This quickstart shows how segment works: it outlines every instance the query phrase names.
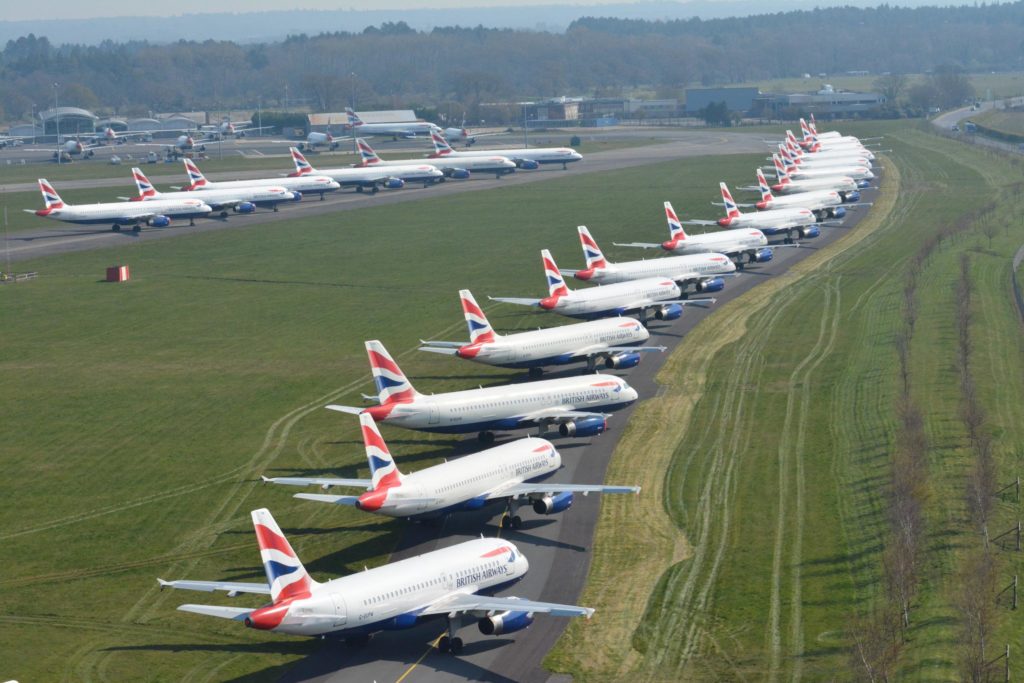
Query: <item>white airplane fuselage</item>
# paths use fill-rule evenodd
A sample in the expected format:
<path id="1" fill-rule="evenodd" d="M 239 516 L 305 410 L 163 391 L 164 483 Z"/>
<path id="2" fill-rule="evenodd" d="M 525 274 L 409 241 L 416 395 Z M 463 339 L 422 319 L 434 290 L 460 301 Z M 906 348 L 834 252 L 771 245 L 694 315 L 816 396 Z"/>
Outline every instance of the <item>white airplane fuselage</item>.
<path id="1" fill-rule="evenodd" d="M 747 213 L 719 220 L 719 225 L 736 228 L 743 227 L 775 232 L 791 228 L 809 226 L 817 221 L 812 209 L 802 206 L 779 209 L 771 209 L 754 213 Z"/>
<path id="2" fill-rule="evenodd" d="M 682 274 L 687 274 L 686 280 L 717 277 L 735 272 L 736 266 L 726 255 L 714 252 L 673 256 L 625 262 L 617 262 L 610 264 L 605 268 L 596 268 L 577 271 L 573 277 L 598 284 L 609 284 L 651 277 L 672 278 Z"/>
<path id="3" fill-rule="evenodd" d="M 628 317 L 603 319 L 500 336 L 494 342 L 481 342 L 466 344 L 455 351 L 455 356 L 484 364 L 512 368 L 524 368 L 564 364 L 585 360 L 589 355 L 611 347 L 628 346 L 642 343 L 650 338 L 650 333 L 639 321 Z"/>
<path id="4" fill-rule="evenodd" d="M 854 166 L 842 164 L 835 165 L 824 165 L 809 167 L 797 166 L 786 170 L 792 179 L 797 180 L 812 178 L 818 178 L 834 176 L 843 176 L 858 180 L 873 179 L 874 175 L 870 169 L 864 166 Z"/>
<path id="5" fill-rule="evenodd" d="M 207 181 L 205 185 L 191 187 L 191 191 L 204 192 L 215 190 L 232 190 L 240 188 L 273 187 L 282 187 L 292 192 L 309 193 L 322 193 L 337 190 L 340 186 L 336 181 L 324 174 L 319 173 L 292 177 L 229 181 Z"/>
<path id="6" fill-rule="evenodd" d="M 662 248 L 675 254 L 681 255 L 713 252 L 731 255 L 746 252 L 755 252 L 767 247 L 768 243 L 766 236 L 759 230 L 742 228 L 695 234 L 688 234 L 685 238 L 672 240 L 662 243 Z"/>
<path id="7" fill-rule="evenodd" d="M 654 277 L 571 291 L 566 295 L 544 298 L 540 303 L 541 308 L 572 317 L 599 317 L 611 315 L 619 315 L 664 301 L 681 298 L 681 291 L 674 281 L 660 277 Z"/>
<path id="8" fill-rule="evenodd" d="M 782 184 L 778 183 L 772 187 L 773 191 L 786 195 L 797 195 L 808 192 L 823 190 L 832 190 L 843 193 L 857 191 L 857 183 L 851 178 L 841 174 L 796 180 L 791 179 L 788 183 Z"/>
<path id="9" fill-rule="evenodd" d="M 405 181 L 428 182 L 438 181 L 444 175 L 432 165 L 424 163 L 400 163 L 387 166 L 385 170 L 378 168 L 379 164 L 363 167 L 354 167 L 319 169 L 315 170 L 316 175 L 329 177 L 343 186 L 362 185 L 380 179 L 383 173 L 390 177 L 399 178 Z"/>
<path id="10" fill-rule="evenodd" d="M 366 166 L 367 168 L 382 167 L 390 167 L 413 164 L 422 165 L 429 165 L 439 170 L 446 175 L 457 169 L 462 169 L 472 172 L 478 172 L 502 174 L 513 173 L 517 166 L 510 158 L 494 155 L 477 157 L 466 157 L 457 159 L 433 158 L 414 160 L 391 160 L 375 162 Z"/>
<path id="11" fill-rule="evenodd" d="M 252 628 L 302 636 L 316 636 L 326 634 L 366 634 L 387 629 L 409 627 L 419 621 L 417 610 L 457 591 L 485 593 L 516 582 L 528 572 L 529 563 L 513 544 L 503 539 L 480 538 L 313 585 L 308 596 L 252 612 L 246 622 Z"/>
<path id="12" fill-rule="evenodd" d="M 40 209 L 34 213 L 38 216 L 73 224 L 129 224 L 141 222 L 132 219 L 139 216 L 162 215 L 171 218 L 186 218 L 190 219 L 209 215 L 212 211 L 211 207 L 197 199 L 180 199 L 175 198 L 146 202 L 122 202 L 87 205 L 66 205 L 61 208 Z"/>
<path id="13" fill-rule="evenodd" d="M 155 201 L 165 201 L 171 199 L 197 199 L 209 205 L 215 210 L 242 202 L 248 202 L 260 206 L 271 206 L 282 202 L 295 201 L 296 193 L 280 186 L 270 187 L 251 186 L 234 189 L 222 189 L 183 191 L 177 192 L 172 196 L 159 192 L 155 195 L 133 197 L 131 201 L 144 201 L 150 204 Z"/>
<path id="14" fill-rule="evenodd" d="M 360 123 L 355 125 L 349 124 L 354 135 L 361 137 L 371 136 L 398 137 L 408 138 L 413 137 L 428 137 L 433 133 L 439 133 L 443 131 L 433 123 L 418 121 L 420 122 L 372 123 Z"/>
<path id="15" fill-rule="evenodd" d="M 638 393 L 623 380 L 612 375 L 595 374 L 429 395 L 418 394 L 412 401 L 377 405 L 365 409 L 378 423 L 383 422 L 408 429 L 444 433 L 468 433 L 478 431 L 518 429 L 534 425 L 538 422 L 526 416 L 546 409 L 561 408 L 592 412 L 617 409 L 627 406 L 637 399 Z"/>
<path id="16" fill-rule="evenodd" d="M 584 157 L 571 148 L 513 148 L 511 149 L 487 149 L 456 151 L 442 154 L 433 154 L 430 158 L 460 159 L 476 156 L 489 156 L 500 155 L 508 158 L 520 165 L 524 162 L 531 161 L 541 164 L 565 164 L 579 161 Z"/>
<path id="17" fill-rule="evenodd" d="M 757 202 L 757 209 L 766 210 L 799 207 L 803 207 L 813 211 L 817 211 L 842 204 L 842 198 L 836 190 L 816 190 L 797 194 L 775 197 L 769 202 L 765 203 L 761 201 Z"/>

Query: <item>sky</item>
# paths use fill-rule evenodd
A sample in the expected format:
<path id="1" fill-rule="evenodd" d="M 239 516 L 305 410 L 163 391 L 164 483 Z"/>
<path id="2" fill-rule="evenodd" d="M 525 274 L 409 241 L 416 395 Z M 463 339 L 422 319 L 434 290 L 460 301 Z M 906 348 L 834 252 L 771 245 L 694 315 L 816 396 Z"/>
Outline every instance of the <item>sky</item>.
<path id="1" fill-rule="evenodd" d="M 68 19 L 127 16 L 162 16 L 214 12 L 252 12 L 307 9 L 312 10 L 367 10 L 478 7 L 505 7 L 515 5 L 578 5 L 633 4 L 634 0 L 369 0 L 301 0 L 297 2 L 286 0 L 217 0 L 212 3 L 208 0 L 176 0 L 165 5 L 158 3 L 111 2 L 107 0 L 90 3 L 79 0 L 51 0 L 37 4 L 19 0 L 4 3 L 2 20 L 13 21 L 61 18 Z"/>

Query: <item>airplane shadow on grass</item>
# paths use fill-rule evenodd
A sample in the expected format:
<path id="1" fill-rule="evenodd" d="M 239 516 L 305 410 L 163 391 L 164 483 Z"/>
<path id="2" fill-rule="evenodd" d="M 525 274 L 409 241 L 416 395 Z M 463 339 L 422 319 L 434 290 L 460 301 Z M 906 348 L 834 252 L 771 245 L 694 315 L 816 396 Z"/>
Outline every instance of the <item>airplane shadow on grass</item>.
<path id="1" fill-rule="evenodd" d="M 35 236 L 14 236 L 6 238 L 9 241 L 15 241 L 30 242 L 71 237 L 104 234 L 120 235 L 130 238 L 137 238 L 141 234 L 133 232 L 130 228 L 122 230 L 118 232 L 113 231 L 109 228 L 99 230 L 78 230 Z"/>

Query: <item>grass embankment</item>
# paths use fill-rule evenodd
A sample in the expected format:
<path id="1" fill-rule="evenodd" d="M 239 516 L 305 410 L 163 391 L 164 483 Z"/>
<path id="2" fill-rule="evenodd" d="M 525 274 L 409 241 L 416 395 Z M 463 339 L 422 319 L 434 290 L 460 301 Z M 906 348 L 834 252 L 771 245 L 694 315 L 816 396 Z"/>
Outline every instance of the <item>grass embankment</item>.
<path id="1" fill-rule="evenodd" d="M 685 339 L 662 373 L 664 400 L 638 409 L 608 474 L 634 471 L 640 453 L 651 479 L 658 496 L 644 495 L 640 513 L 604 502 L 590 581 L 582 601 L 597 607 L 599 623 L 573 625 L 548 662 L 585 680 L 664 680 L 740 678 L 826 678 L 848 668 L 846 628 L 851 617 L 884 599 L 880 557 L 887 524 L 884 514 L 897 394 L 895 338 L 902 325 L 903 270 L 924 237 L 993 200 L 1005 225 L 991 240 L 971 225 L 964 236 L 944 243 L 927 262 L 921 277 L 918 329 L 911 353 L 914 397 L 925 414 L 930 441 L 931 495 L 925 512 L 928 532 L 920 592 L 897 670 L 900 679 L 958 679 L 957 569 L 974 536 L 965 523 L 963 499 L 967 451 L 959 416 L 960 398 L 956 378 L 952 301 L 960 253 L 968 252 L 978 276 L 976 381 L 998 438 L 998 481 L 1011 481 L 1021 465 L 1017 449 L 1024 399 L 1011 379 L 1024 370 L 1016 311 L 1008 288 L 1010 259 L 1024 236 L 1019 231 L 1020 196 L 1006 180 L 1013 170 L 1003 161 L 895 124 L 886 130 L 896 133 L 883 196 L 872 215 L 849 237 L 799 265 L 787 278 L 768 283 L 724 307 Z M 1019 613 L 1002 610 L 991 642 L 1023 648 Z M 999 583 L 1007 583 L 1020 568 L 1018 557 L 1002 553 Z M 1006 502 L 996 515 L 1007 528 L 1020 510 Z"/>
<path id="2" fill-rule="evenodd" d="M 98 680 L 275 678 L 282 666 L 312 651 L 317 643 L 242 630 L 236 624 L 175 612 L 175 606 L 204 597 L 156 590 L 155 577 L 257 580 L 262 576 L 247 510 L 270 506 L 309 569 L 320 579 L 379 564 L 393 546 L 403 525 L 353 511 L 292 500 L 291 492 L 256 484 L 259 474 L 335 472 L 348 477 L 367 471 L 354 421 L 322 409 L 330 401 L 357 403 L 372 389 L 362 340 L 381 338 L 423 391 L 440 391 L 505 381 L 514 374 L 412 351 L 419 338 L 465 339 L 456 290 L 469 286 L 481 301 L 488 295 L 540 294 L 545 286 L 537 252 L 548 246 L 565 268 L 582 261 L 575 226 L 586 222 L 600 241 L 659 240 L 666 234 L 661 201 L 704 207 L 714 191 L 705 178 L 745 179 L 756 159 L 746 156 L 706 158 L 598 174 L 552 173 L 551 181 L 263 225 L 47 258 L 18 265 L 41 274 L 29 283 L 0 287 L 0 311 L 6 324 L 0 366 L 0 390 L 6 398 L 0 438 L 5 500 L 0 536 L 10 561 L 0 581 L 0 662 L 5 675 L 23 680 Z M 400 461 L 417 470 L 448 454 L 455 440 L 394 430 L 385 434 Z M 515 307 L 484 306 L 500 330 L 567 322 Z M 100 283 L 106 265 L 129 263 L 134 280 L 122 286 Z"/>

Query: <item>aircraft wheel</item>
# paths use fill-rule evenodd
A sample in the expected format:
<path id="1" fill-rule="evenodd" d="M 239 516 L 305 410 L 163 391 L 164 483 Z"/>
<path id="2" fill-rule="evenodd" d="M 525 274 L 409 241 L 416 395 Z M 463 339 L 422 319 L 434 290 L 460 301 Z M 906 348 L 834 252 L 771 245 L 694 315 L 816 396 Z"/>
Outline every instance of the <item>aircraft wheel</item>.
<path id="1" fill-rule="evenodd" d="M 446 653 L 450 651 L 451 647 L 451 639 L 446 635 L 440 638 L 438 642 L 437 647 L 438 651 L 442 653 Z"/>
<path id="2" fill-rule="evenodd" d="M 481 431 L 478 435 L 478 440 L 482 443 L 489 444 L 494 442 L 495 436 L 493 432 L 487 431 Z"/>
<path id="3" fill-rule="evenodd" d="M 511 518 L 511 529 L 520 529 L 522 526 L 522 518 L 518 515 L 516 515 Z"/>
<path id="4" fill-rule="evenodd" d="M 132 232 L 136 234 L 140 233 L 141 229 L 140 225 L 136 225 L 132 227 Z"/>
<path id="5" fill-rule="evenodd" d="M 737 270 L 743 270 L 745 267 L 745 263 L 741 261 L 739 261 L 735 264 Z"/>
<path id="6" fill-rule="evenodd" d="M 503 514 L 500 523 L 500 528 L 505 529 L 511 528 L 512 524 L 511 518 L 508 514 Z"/>
<path id="7" fill-rule="evenodd" d="M 115 232 L 120 232 L 121 228 L 121 226 L 117 224 L 113 224 L 111 229 Z"/>
<path id="8" fill-rule="evenodd" d="M 227 211 L 221 211 L 219 215 L 223 219 L 227 218 L 229 214 L 228 213 Z"/>
<path id="9" fill-rule="evenodd" d="M 463 643 L 462 639 L 458 637 L 450 638 L 450 643 L 449 645 L 451 654 L 456 655 L 462 654 L 463 647 Z"/>
<path id="10" fill-rule="evenodd" d="M 792 238 L 788 236 L 784 239 L 784 244 L 792 244 L 793 242 Z"/>
<path id="11" fill-rule="evenodd" d="M 356 188 L 356 192 L 359 193 L 363 193 L 363 191 L 364 191 L 362 186 L 357 186 Z"/>
<path id="12" fill-rule="evenodd" d="M 529 370 L 529 375 L 530 379 L 539 379 L 543 374 L 545 370 L 541 367 L 530 367 Z"/>
<path id="13" fill-rule="evenodd" d="M 376 186 L 373 186 L 371 190 L 371 194 L 375 195 L 376 194 L 379 192 L 379 188 L 375 185 Z"/>

